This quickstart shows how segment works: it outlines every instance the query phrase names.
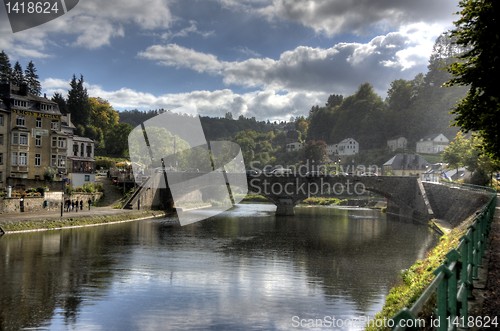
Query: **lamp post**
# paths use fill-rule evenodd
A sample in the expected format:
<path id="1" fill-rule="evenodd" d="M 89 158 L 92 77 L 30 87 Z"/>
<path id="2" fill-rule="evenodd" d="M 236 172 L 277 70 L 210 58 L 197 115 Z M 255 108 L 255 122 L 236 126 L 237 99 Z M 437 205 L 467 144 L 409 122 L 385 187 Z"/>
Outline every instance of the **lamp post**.
<path id="1" fill-rule="evenodd" d="M 60 209 L 60 216 L 63 217 L 64 206 L 65 198 L 65 189 L 66 179 L 63 177 L 65 172 L 65 161 L 63 160 L 62 159 L 60 163 L 64 170 L 62 171 L 60 171 L 61 185 L 62 193 Z"/>

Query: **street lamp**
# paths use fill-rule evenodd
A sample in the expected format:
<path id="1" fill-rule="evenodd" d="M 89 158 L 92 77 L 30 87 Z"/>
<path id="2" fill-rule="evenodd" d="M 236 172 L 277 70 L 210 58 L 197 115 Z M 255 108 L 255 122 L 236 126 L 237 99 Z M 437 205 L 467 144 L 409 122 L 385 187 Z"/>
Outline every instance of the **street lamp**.
<path id="1" fill-rule="evenodd" d="M 59 173 L 61 180 L 61 186 L 62 192 L 60 210 L 60 216 L 63 217 L 64 204 L 65 200 L 65 189 L 66 179 L 62 176 L 64 176 L 65 168 L 65 161 L 63 160 L 61 160 L 60 164 L 63 168 L 64 170 Z"/>

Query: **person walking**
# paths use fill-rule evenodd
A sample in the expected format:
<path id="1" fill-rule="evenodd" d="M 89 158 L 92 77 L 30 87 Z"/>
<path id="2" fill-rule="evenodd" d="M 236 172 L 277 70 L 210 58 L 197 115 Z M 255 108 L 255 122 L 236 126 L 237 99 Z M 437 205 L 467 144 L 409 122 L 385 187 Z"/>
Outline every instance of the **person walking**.
<path id="1" fill-rule="evenodd" d="M 80 209 L 82 212 L 83 210 L 83 198 L 79 201 Z"/>
<path id="2" fill-rule="evenodd" d="M 92 201 L 90 197 L 87 202 L 88 202 L 88 208 L 90 211 L 91 207 Z"/>

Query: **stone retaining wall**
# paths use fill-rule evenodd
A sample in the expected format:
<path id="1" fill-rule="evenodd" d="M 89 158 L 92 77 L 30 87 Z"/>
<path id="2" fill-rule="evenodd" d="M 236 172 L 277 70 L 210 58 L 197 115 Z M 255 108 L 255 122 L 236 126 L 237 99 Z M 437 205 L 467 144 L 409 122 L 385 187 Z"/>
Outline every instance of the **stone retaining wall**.
<path id="1" fill-rule="evenodd" d="M 447 221 L 449 223 L 454 227 L 458 225 L 486 204 L 491 197 L 491 194 L 486 191 L 472 190 L 465 187 L 455 187 L 446 185 L 427 182 L 422 182 L 435 218 Z"/>
<path id="2" fill-rule="evenodd" d="M 34 212 L 46 210 L 60 210 L 61 192 L 51 192 L 43 197 L 29 197 L 25 196 L 24 198 L 17 197 L 0 199 L 0 213 L 20 213 L 22 208 L 26 212 Z M 84 200 L 84 208 L 88 207 L 87 202 L 89 198 L 93 201 L 98 201 L 102 196 L 102 192 L 96 193 L 75 193 L 70 196 L 69 199 L 74 200 Z"/>

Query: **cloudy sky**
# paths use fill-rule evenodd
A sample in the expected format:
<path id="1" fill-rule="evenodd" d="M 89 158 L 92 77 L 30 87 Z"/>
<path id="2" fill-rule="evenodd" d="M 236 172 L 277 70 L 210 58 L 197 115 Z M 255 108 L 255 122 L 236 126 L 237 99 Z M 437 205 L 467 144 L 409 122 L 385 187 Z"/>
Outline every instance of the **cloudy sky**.
<path id="1" fill-rule="evenodd" d="M 44 92 L 50 97 L 55 91 L 66 94 L 72 74 L 84 76 L 89 95 L 107 99 L 117 110 L 132 109 L 148 110 L 161 108 L 170 109 L 180 106 L 196 106 L 201 115 L 222 116 L 230 110 L 236 117 L 241 114 L 259 119 L 286 120 L 292 116 L 307 115 L 312 105 L 324 105 L 329 94 L 351 95 L 364 82 L 370 82 L 383 98 L 391 81 L 398 78 L 411 79 L 418 73 L 425 72 L 434 41 L 443 32 L 452 28 L 456 17 L 458 0 L 129 0 L 80 0 L 77 6 L 65 15 L 40 26 L 12 34 L 4 6 L 0 6 L 0 46 L 9 56 L 13 65 L 18 60 L 23 67 L 31 60 L 35 63 Z"/>

